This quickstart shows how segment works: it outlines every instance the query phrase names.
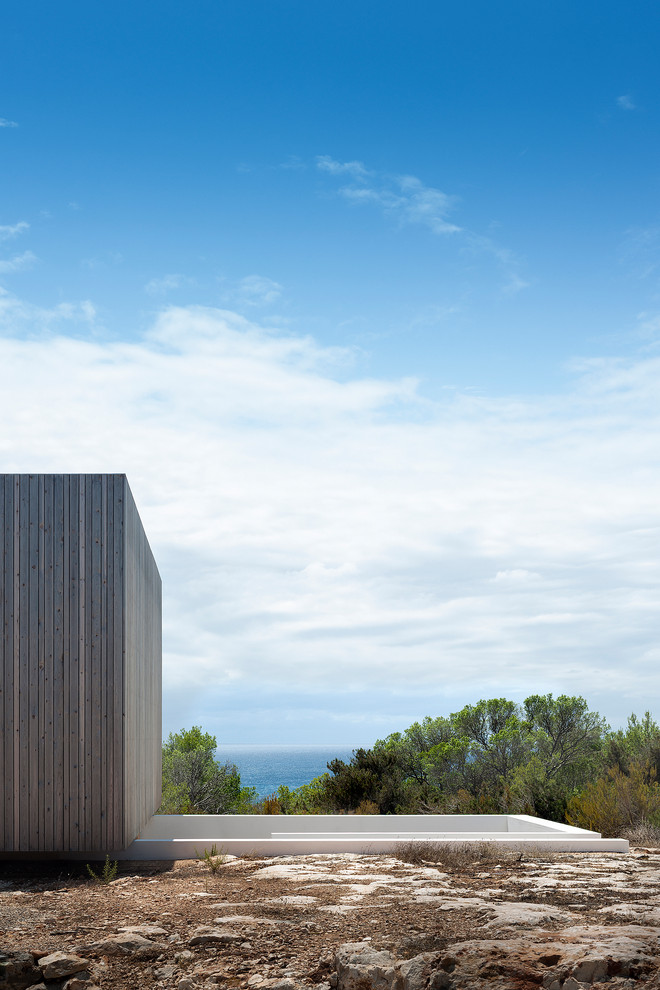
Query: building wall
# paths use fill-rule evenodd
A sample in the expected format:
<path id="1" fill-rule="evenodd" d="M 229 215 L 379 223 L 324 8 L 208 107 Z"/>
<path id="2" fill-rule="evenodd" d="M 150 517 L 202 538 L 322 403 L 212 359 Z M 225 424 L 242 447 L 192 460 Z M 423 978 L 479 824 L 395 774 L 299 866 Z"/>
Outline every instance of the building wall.
<path id="1" fill-rule="evenodd" d="M 151 733 L 156 732 L 160 752 L 160 579 L 124 475 L 1 475 L 0 480 L 0 516 L 2 528 L 2 565 L 0 571 L 0 618 L 2 622 L 0 681 L 0 851 L 100 851 L 125 848 L 159 805 L 160 767 Z M 147 757 L 138 760 L 135 748 L 145 743 Z"/>
<path id="2" fill-rule="evenodd" d="M 128 843 L 137 834 L 161 804 L 162 738 L 162 707 L 161 580 L 130 490 L 126 487 L 125 512 L 125 577 L 124 698 L 124 771 L 125 777 L 124 830 Z"/>

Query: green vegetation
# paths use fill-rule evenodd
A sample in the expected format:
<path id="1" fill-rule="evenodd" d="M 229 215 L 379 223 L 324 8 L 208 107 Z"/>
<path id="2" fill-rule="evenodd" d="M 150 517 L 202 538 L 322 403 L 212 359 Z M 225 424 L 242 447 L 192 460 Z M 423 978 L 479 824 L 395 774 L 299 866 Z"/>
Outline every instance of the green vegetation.
<path id="1" fill-rule="evenodd" d="M 332 760 L 327 772 L 295 790 L 283 786 L 271 797 L 256 802 L 254 791 L 241 786 L 237 769 L 230 764 L 220 765 L 215 761 L 215 739 L 197 727 L 170 736 L 163 748 L 164 796 L 162 811 L 178 812 L 284 814 L 502 813 L 535 815 L 600 831 L 604 835 L 660 837 L 660 728 L 647 712 L 641 719 L 631 714 L 626 728 L 613 732 L 599 713 L 591 711 L 583 697 L 532 695 L 521 705 L 503 698 L 482 700 L 447 716 L 429 717 L 366 748 L 356 749 L 350 761 Z"/>
<path id="2" fill-rule="evenodd" d="M 599 831 L 605 835 L 626 834 L 632 841 L 657 845 L 660 839 L 660 787 L 657 778 L 660 768 L 660 728 L 647 711 L 641 720 L 634 715 L 629 717 L 626 729 L 610 733 L 604 741 L 601 773 L 567 801 L 566 819 L 569 823 Z"/>
<path id="3" fill-rule="evenodd" d="M 88 862 L 86 865 L 87 872 L 94 881 L 102 885 L 107 886 L 116 878 L 118 870 L 118 861 L 109 861 L 109 854 L 106 854 L 105 862 L 101 872 L 97 874 Z"/>
<path id="4" fill-rule="evenodd" d="M 277 793 L 282 812 L 294 813 L 344 812 L 389 814 L 410 812 L 469 813 L 526 813 L 562 819 L 568 799 L 597 774 L 608 726 L 597 713 L 590 712 L 583 698 L 536 696 L 529 697 L 522 706 L 503 698 L 480 701 L 446 717 L 428 718 L 375 743 L 371 749 L 357 749 L 349 763 L 337 759 L 328 764 L 329 772 L 294 792 L 282 787 Z"/>
<path id="5" fill-rule="evenodd" d="M 649 835 L 660 823 L 660 729 L 647 712 L 641 720 L 632 714 L 626 729 L 611 732 L 605 720 L 580 697 L 532 695 L 521 706 L 504 698 L 482 700 L 448 716 L 430 717 L 375 743 L 371 749 L 356 749 L 350 762 L 335 760 L 328 764 L 328 772 L 296 790 L 278 789 L 276 810 L 285 813 L 447 813 L 508 813 L 529 814 L 591 828 L 608 835 L 645 831 Z"/>
<path id="6" fill-rule="evenodd" d="M 202 731 L 200 727 L 194 726 L 190 729 L 170 734 L 163 746 L 163 790 L 160 814 L 221 814 L 250 812 L 257 796 L 254 789 L 242 787 L 237 767 L 229 762 L 222 764 L 216 760 L 217 743 L 215 737 Z"/>
<path id="7" fill-rule="evenodd" d="M 210 850 L 205 848 L 202 855 L 196 850 L 197 859 L 205 864 L 213 875 L 217 874 L 221 867 L 227 860 L 226 855 L 222 852 L 218 851 L 217 845 L 213 844 Z"/>

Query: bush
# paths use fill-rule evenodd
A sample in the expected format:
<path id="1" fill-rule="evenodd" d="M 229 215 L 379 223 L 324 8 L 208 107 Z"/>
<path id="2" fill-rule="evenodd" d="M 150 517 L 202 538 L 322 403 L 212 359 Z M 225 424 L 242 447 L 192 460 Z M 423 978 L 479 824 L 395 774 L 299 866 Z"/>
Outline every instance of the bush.
<path id="1" fill-rule="evenodd" d="M 282 809 L 280 801 L 276 794 L 272 794 L 264 797 L 254 803 L 250 811 L 257 815 L 278 815 L 282 814 Z"/>
<path id="2" fill-rule="evenodd" d="M 566 819 L 571 825 L 598 831 L 604 836 L 612 837 L 639 826 L 643 822 L 660 826 L 660 788 L 657 782 L 655 768 L 632 763 L 629 774 L 625 774 L 615 767 L 609 770 L 605 776 L 593 783 L 589 783 L 580 794 L 571 798 L 567 803 Z"/>
<path id="3" fill-rule="evenodd" d="M 279 787 L 276 795 L 281 814 L 322 814 L 331 813 L 333 809 L 329 803 L 325 786 L 329 775 L 325 773 L 315 778 L 309 783 L 292 790 L 285 785 Z"/>
<path id="4" fill-rule="evenodd" d="M 360 749 L 355 750 L 349 763 L 336 759 L 328 763 L 329 775 L 324 775 L 324 789 L 327 803 L 333 811 L 353 813 L 361 806 L 375 807 L 378 811 L 369 813 L 392 814 L 409 810 L 410 792 L 395 753 L 386 749 Z"/>

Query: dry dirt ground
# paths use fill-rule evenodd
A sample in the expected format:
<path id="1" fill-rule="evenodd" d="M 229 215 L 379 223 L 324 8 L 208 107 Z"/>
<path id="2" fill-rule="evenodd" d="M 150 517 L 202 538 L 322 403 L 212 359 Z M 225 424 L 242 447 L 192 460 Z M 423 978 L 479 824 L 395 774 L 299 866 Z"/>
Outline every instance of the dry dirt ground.
<path id="1" fill-rule="evenodd" d="M 629 854 L 559 854 L 497 861 L 405 863 L 388 856 L 351 854 L 228 860 L 213 874 L 204 862 L 120 863 L 117 879 L 107 886 L 92 882 L 82 863 L 0 863 L 0 951 L 26 950 L 38 955 L 58 950 L 77 953 L 90 961 L 90 982 L 101 988 L 184 990 L 213 987 L 288 990 L 323 986 L 323 990 L 406 990 L 563 988 L 660 988 L 660 850 L 635 849 Z M 346 943 L 362 943 L 356 948 L 339 950 Z M 416 956 L 420 965 L 405 967 Z"/>

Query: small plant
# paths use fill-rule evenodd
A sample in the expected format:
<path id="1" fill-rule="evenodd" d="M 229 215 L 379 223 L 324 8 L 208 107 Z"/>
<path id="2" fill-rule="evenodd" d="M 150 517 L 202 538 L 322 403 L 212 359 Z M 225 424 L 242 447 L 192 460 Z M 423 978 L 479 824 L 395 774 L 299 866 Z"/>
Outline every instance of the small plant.
<path id="1" fill-rule="evenodd" d="M 213 875 L 217 874 L 220 868 L 226 861 L 226 856 L 222 853 L 218 851 L 216 844 L 212 844 L 211 850 L 205 849 L 202 855 L 195 849 L 197 859 L 201 862 L 207 865 L 210 871 Z"/>
<path id="2" fill-rule="evenodd" d="M 118 870 L 118 861 L 111 862 L 107 853 L 104 865 L 99 875 L 94 871 L 90 864 L 86 864 L 87 871 L 92 879 L 99 884 L 107 886 L 116 878 Z"/>

